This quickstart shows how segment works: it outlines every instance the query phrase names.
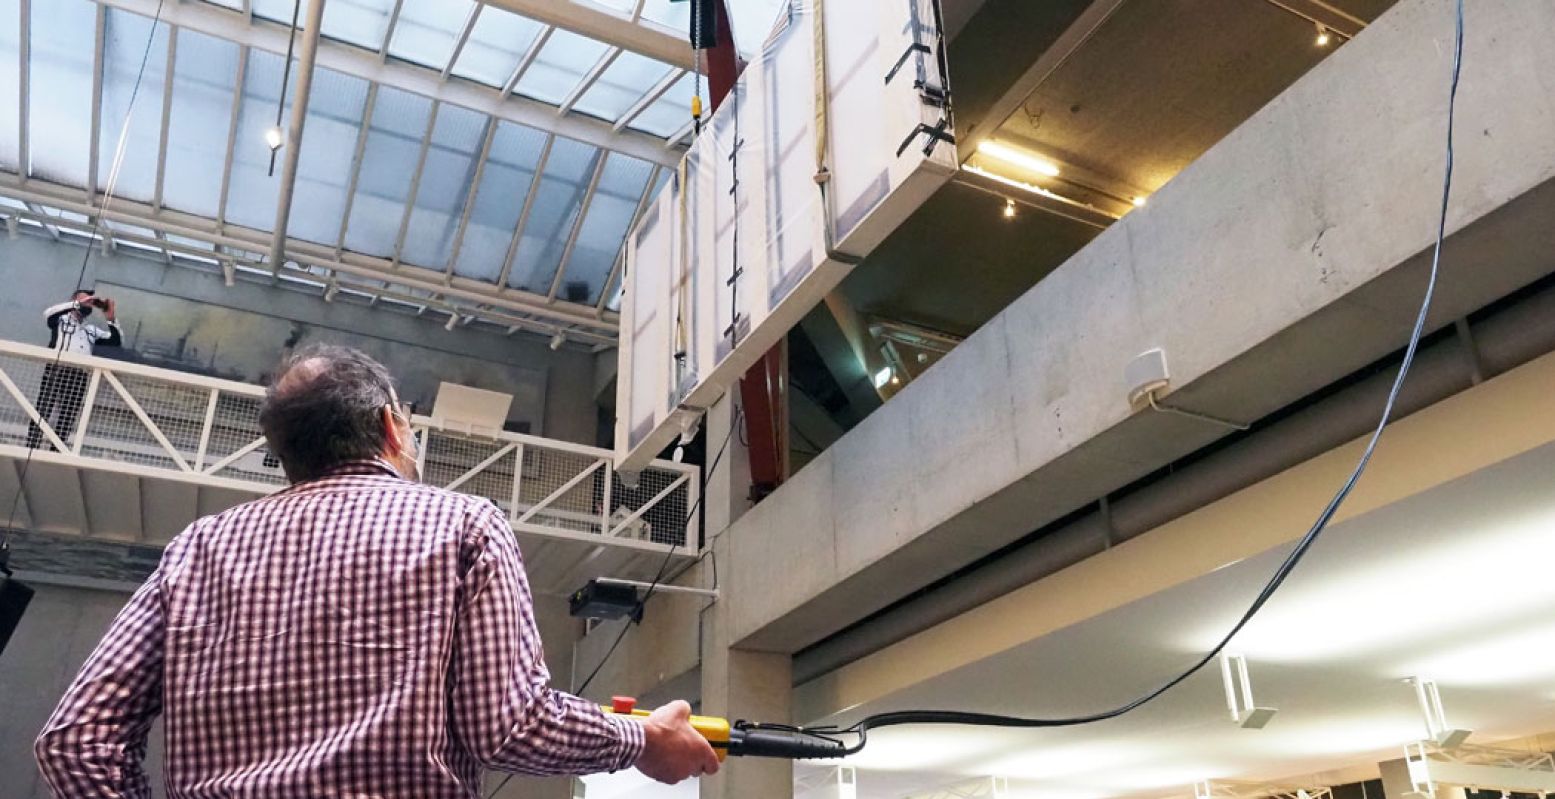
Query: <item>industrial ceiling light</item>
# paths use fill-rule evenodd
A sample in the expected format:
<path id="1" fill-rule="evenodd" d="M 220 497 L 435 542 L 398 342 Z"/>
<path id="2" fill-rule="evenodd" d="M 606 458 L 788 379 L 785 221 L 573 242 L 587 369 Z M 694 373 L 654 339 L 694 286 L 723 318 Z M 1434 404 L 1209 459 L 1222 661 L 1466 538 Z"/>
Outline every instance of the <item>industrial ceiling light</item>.
<path id="1" fill-rule="evenodd" d="M 1315 41 L 1316 46 L 1321 47 L 1325 47 L 1329 45 L 1332 38 L 1330 33 L 1326 27 L 1320 23 L 1316 23 L 1317 35 Z"/>
<path id="2" fill-rule="evenodd" d="M 891 366 L 885 366 L 873 375 L 873 386 L 878 389 L 891 382 L 894 376 L 894 372 Z"/>
<path id="3" fill-rule="evenodd" d="M 279 124 L 266 129 L 264 133 L 264 139 L 267 145 L 272 152 L 277 151 L 285 144 L 285 135 Z"/>
<path id="4" fill-rule="evenodd" d="M 1003 211 L 1003 216 L 1008 219 L 1016 217 L 1016 207 L 1013 199 L 1007 199 Z"/>
<path id="5" fill-rule="evenodd" d="M 1054 177 L 1060 174 L 1059 167 L 1052 162 L 1020 149 L 994 141 L 983 141 L 978 146 L 978 152 L 1028 170 L 1050 177 Z"/>
<path id="6" fill-rule="evenodd" d="M 549 348 L 553 351 L 558 351 L 566 343 L 566 338 L 563 331 L 558 330 L 549 341 Z"/>

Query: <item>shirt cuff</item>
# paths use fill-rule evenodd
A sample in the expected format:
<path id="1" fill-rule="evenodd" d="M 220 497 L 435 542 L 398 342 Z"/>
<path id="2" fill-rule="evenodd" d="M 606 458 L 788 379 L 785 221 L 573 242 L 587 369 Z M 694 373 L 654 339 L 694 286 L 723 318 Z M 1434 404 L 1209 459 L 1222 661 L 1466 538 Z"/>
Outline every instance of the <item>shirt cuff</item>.
<path id="1" fill-rule="evenodd" d="M 619 735 L 619 742 L 614 750 L 615 758 L 610 768 L 611 771 L 619 771 L 632 767 L 642 755 L 646 745 L 645 733 L 641 722 L 631 717 L 618 716 L 611 714 L 602 714 L 608 724 L 616 728 Z"/>

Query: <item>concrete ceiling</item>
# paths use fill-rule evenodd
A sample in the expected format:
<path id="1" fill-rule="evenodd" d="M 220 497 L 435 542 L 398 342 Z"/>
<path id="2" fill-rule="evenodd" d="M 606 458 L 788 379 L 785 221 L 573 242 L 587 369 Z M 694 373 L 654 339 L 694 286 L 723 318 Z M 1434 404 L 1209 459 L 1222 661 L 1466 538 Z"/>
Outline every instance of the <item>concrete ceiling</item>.
<path id="1" fill-rule="evenodd" d="M 991 109 L 1091 5 L 1089 0 L 948 0 L 945 9 L 958 135 L 965 138 L 993 128 L 993 136 L 1062 162 L 1066 174 L 1126 198 L 1155 191 L 1337 47 L 1316 48 L 1313 23 L 1262 0 L 1126 0 L 1005 119 Z M 844 282 L 840 291 L 861 314 L 897 319 L 962 335 L 972 332 L 1086 244 L 1098 233 L 1096 227 L 1020 205 L 1014 218 L 1004 217 L 1005 197 L 954 182 L 929 201 Z M 1335 0 L 1328 4 L 1370 22 L 1395 0 Z M 1044 185 L 1078 199 L 1096 201 L 1093 193 L 1058 180 Z M 858 369 L 831 363 L 833 373 L 848 374 Z M 1012 188 L 1008 196 L 1024 203 L 1024 193 Z"/>
<path id="2" fill-rule="evenodd" d="M 1208 668 L 1154 703 L 1119 719 L 1089 726 L 1047 730 L 1003 730 L 957 727 L 903 727 L 874 732 L 865 751 L 848 762 L 860 769 L 860 798 L 885 799 L 970 777 L 999 775 L 1011 778 L 1012 796 L 1052 799 L 1191 795 L 1191 783 L 1206 779 L 1274 781 L 1375 776 L 1374 763 L 1402 756 L 1403 746 L 1421 737 L 1423 726 L 1408 677 L 1421 674 L 1438 681 L 1452 726 L 1472 729 L 1479 744 L 1555 729 L 1555 664 L 1547 655 L 1555 633 L 1555 585 L 1548 578 L 1548 564 L 1555 561 L 1555 496 L 1549 492 L 1549 475 L 1555 472 L 1555 445 L 1548 445 L 1331 528 L 1286 586 L 1232 645 L 1249 659 L 1256 704 L 1280 709 L 1266 730 L 1243 730 L 1229 721 L 1218 668 Z M 886 709 L 937 708 L 1047 716 L 1089 713 L 1121 704 L 1166 680 L 1204 651 L 1231 625 L 1286 553 L 1278 549 L 1247 559 L 1148 598 L 982 660 L 850 711 L 843 721 Z"/>

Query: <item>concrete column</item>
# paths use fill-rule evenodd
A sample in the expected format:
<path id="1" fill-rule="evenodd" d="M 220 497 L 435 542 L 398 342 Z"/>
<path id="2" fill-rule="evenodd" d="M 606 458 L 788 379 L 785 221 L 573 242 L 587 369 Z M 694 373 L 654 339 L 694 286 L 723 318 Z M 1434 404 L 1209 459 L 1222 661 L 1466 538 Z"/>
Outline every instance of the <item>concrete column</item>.
<path id="1" fill-rule="evenodd" d="M 1419 799 L 1418 794 L 1413 794 L 1413 788 L 1406 761 L 1402 758 L 1378 763 L 1385 799 Z M 1466 792 L 1463 788 L 1443 785 L 1437 785 L 1434 799 L 1466 799 Z"/>
<path id="2" fill-rule="evenodd" d="M 731 721 L 744 719 L 786 723 L 790 721 L 792 689 L 792 660 L 789 655 L 734 649 L 727 645 L 726 604 L 720 603 L 708 611 L 704 618 L 701 714 L 729 717 Z M 751 796 L 769 799 L 791 799 L 794 794 L 792 765 L 788 760 L 728 759 L 718 775 L 700 780 L 701 799 L 744 799 Z"/>
<path id="3" fill-rule="evenodd" d="M 727 437 L 728 446 L 718 466 L 707 473 L 706 502 L 706 533 L 710 539 L 726 529 L 752 506 L 750 499 L 751 480 L 748 448 L 741 443 L 743 431 L 738 429 L 730 436 L 730 426 L 738 418 L 739 392 L 731 391 L 707 412 L 703 422 L 706 429 L 708 467 Z"/>

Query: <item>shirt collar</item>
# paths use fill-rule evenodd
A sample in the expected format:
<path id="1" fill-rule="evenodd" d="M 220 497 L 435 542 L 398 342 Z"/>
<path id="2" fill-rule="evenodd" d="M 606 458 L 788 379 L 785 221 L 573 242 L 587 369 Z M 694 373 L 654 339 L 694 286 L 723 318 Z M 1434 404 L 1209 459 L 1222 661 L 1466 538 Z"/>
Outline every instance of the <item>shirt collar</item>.
<path id="1" fill-rule="evenodd" d="M 302 490 L 320 483 L 342 477 L 361 476 L 386 476 L 398 479 L 403 479 L 395 468 L 382 458 L 375 458 L 349 461 L 339 464 L 317 477 L 291 485 L 286 491 Z"/>

